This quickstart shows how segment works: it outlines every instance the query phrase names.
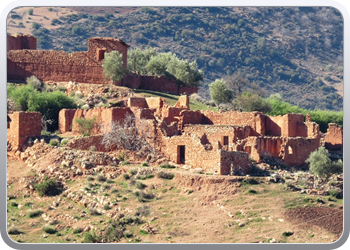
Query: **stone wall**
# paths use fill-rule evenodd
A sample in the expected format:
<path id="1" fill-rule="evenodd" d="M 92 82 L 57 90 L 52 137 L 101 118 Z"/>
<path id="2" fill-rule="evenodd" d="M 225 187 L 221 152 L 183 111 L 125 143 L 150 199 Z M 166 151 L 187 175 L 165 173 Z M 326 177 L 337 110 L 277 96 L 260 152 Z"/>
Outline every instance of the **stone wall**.
<path id="1" fill-rule="evenodd" d="M 24 80 L 28 77 L 35 75 L 39 80 L 47 82 L 49 81 L 66 82 L 72 81 L 84 83 L 95 83 L 108 84 L 108 82 L 105 78 L 103 73 L 102 64 L 105 52 L 110 52 L 114 50 L 118 51 L 123 54 L 124 67 L 126 67 L 127 53 L 128 46 L 122 40 L 111 38 L 91 38 L 88 45 L 89 50 L 86 52 L 79 52 L 67 53 L 63 51 L 45 50 L 12 50 L 7 52 L 7 77 L 11 80 Z"/>
<path id="2" fill-rule="evenodd" d="M 334 150 L 338 150 L 343 148 L 343 129 L 338 125 L 333 123 L 329 123 L 328 126 L 327 132 L 325 135 L 325 146 L 327 149 Z"/>
<path id="3" fill-rule="evenodd" d="M 107 150 L 105 146 L 102 143 L 103 135 L 95 135 L 93 136 L 76 138 L 69 140 L 69 142 L 65 145 L 68 147 L 80 150 L 91 150 L 92 147 L 96 147 L 96 151 L 105 152 L 114 150 L 118 147 L 115 145 L 114 147 Z"/>
<path id="4" fill-rule="evenodd" d="M 85 110 L 80 109 L 76 110 L 72 110 L 62 109 L 59 113 L 59 130 L 62 134 L 68 131 L 71 131 L 75 133 L 79 133 L 79 125 L 73 121 L 77 118 L 93 119 L 94 117 L 96 120 L 96 126 L 92 133 L 96 134 L 110 131 L 110 125 L 114 122 L 122 122 L 125 118 L 127 114 L 133 115 L 129 107 L 123 108 L 107 108 L 103 107 L 101 108 L 97 108 Z"/>
<path id="5" fill-rule="evenodd" d="M 41 117 L 42 119 L 41 113 L 37 112 L 24 112 L 16 112 L 7 115 L 7 140 L 13 150 L 17 150 L 25 144 L 28 138 L 32 137 L 41 136 Z"/>
<path id="6" fill-rule="evenodd" d="M 28 35 L 18 35 L 10 36 L 8 33 L 7 35 L 7 51 L 12 50 L 26 50 L 24 49 L 32 50 L 36 50 L 37 46 L 36 38 L 32 36 Z"/>
<path id="7" fill-rule="evenodd" d="M 247 153 L 243 152 L 231 151 L 220 150 L 221 155 L 219 156 L 221 157 L 220 162 L 221 162 L 220 167 L 220 174 L 223 175 L 245 175 L 250 172 L 252 165 L 251 161 Z"/>

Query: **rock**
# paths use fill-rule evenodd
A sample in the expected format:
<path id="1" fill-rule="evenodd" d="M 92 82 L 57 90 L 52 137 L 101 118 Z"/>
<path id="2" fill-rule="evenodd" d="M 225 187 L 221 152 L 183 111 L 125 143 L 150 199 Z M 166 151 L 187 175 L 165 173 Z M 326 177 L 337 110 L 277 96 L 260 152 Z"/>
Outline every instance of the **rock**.
<path id="1" fill-rule="evenodd" d="M 239 226 L 240 227 L 244 227 L 245 225 L 245 223 L 239 223 L 238 227 Z"/>

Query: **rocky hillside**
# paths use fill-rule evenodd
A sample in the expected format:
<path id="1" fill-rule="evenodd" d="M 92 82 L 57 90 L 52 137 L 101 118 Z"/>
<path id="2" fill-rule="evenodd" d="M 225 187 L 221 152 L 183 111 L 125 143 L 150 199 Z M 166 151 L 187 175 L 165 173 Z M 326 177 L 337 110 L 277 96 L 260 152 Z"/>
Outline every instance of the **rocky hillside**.
<path id="1" fill-rule="evenodd" d="M 205 74 L 200 94 L 208 99 L 208 84 L 217 79 L 240 70 L 251 83 L 246 89 L 259 89 L 261 94 L 267 96 L 278 92 L 286 100 L 303 108 L 341 110 L 343 105 L 342 97 L 343 89 L 343 21 L 340 12 L 333 8 L 303 7 L 290 7 L 286 8 L 274 7 L 245 8 L 241 7 L 195 7 L 125 8 L 92 8 L 88 7 L 60 8 L 42 8 L 33 8 L 33 15 L 28 12 L 29 8 L 14 9 L 9 15 L 8 24 L 8 33 L 31 33 L 38 38 L 38 49 L 57 49 L 69 52 L 87 50 L 87 39 L 91 37 L 117 37 L 130 44 L 131 48 L 152 46 L 163 52 L 171 51 L 188 60 L 196 60 L 199 66 Z"/>

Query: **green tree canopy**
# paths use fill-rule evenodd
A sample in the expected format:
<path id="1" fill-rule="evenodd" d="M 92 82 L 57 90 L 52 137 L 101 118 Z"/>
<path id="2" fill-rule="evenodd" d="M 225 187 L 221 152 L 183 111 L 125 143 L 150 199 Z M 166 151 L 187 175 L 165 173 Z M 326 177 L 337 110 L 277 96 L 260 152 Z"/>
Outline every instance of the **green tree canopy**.
<path id="1" fill-rule="evenodd" d="M 222 103 L 227 103 L 231 101 L 232 99 L 232 91 L 228 89 L 224 80 L 222 79 L 216 79 L 214 82 L 209 85 L 210 94 L 211 98 L 216 104 L 218 106 Z"/>
<path id="2" fill-rule="evenodd" d="M 112 81 L 118 81 L 122 80 L 125 75 L 126 75 L 127 71 L 124 67 L 123 62 L 122 54 L 121 54 L 117 51 L 111 51 L 110 53 L 106 53 L 102 65 L 104 75 Z"/>
<path id="3" fill-rule="evenodd" d="M 311 153 L 306 161 L 306 162 L 310 164 L 310 166 L 309 171 L 317 176 L 326 180 L 333 174 L 337 174 L 342 172 L 343 170 L 343 162 L 339 159 L 338 161 L 334 162 L 331 161 L 329 152 L 323 147 L 319 147 L 317 150 Z"/>

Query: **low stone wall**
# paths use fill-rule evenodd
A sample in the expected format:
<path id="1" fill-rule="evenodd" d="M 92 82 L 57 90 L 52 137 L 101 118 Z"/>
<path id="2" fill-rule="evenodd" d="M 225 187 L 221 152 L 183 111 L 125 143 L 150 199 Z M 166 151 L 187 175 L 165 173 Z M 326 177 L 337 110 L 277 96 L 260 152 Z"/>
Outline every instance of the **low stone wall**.
<path id="1" fill-rule="evenodd" d="M 95 146 L 96 151 L 105 152 L 111 151 L 117 149 L 117 146 L 116 146 L 112 148 L 108 149 L 102 144 L 103 135 L 94 135 L 96 136 L 83 137 L 72 139 L 66 144 L 66 146 L 72 148 L 80 150 L 94 150 L 93 146 L 94 148 Z"/>

